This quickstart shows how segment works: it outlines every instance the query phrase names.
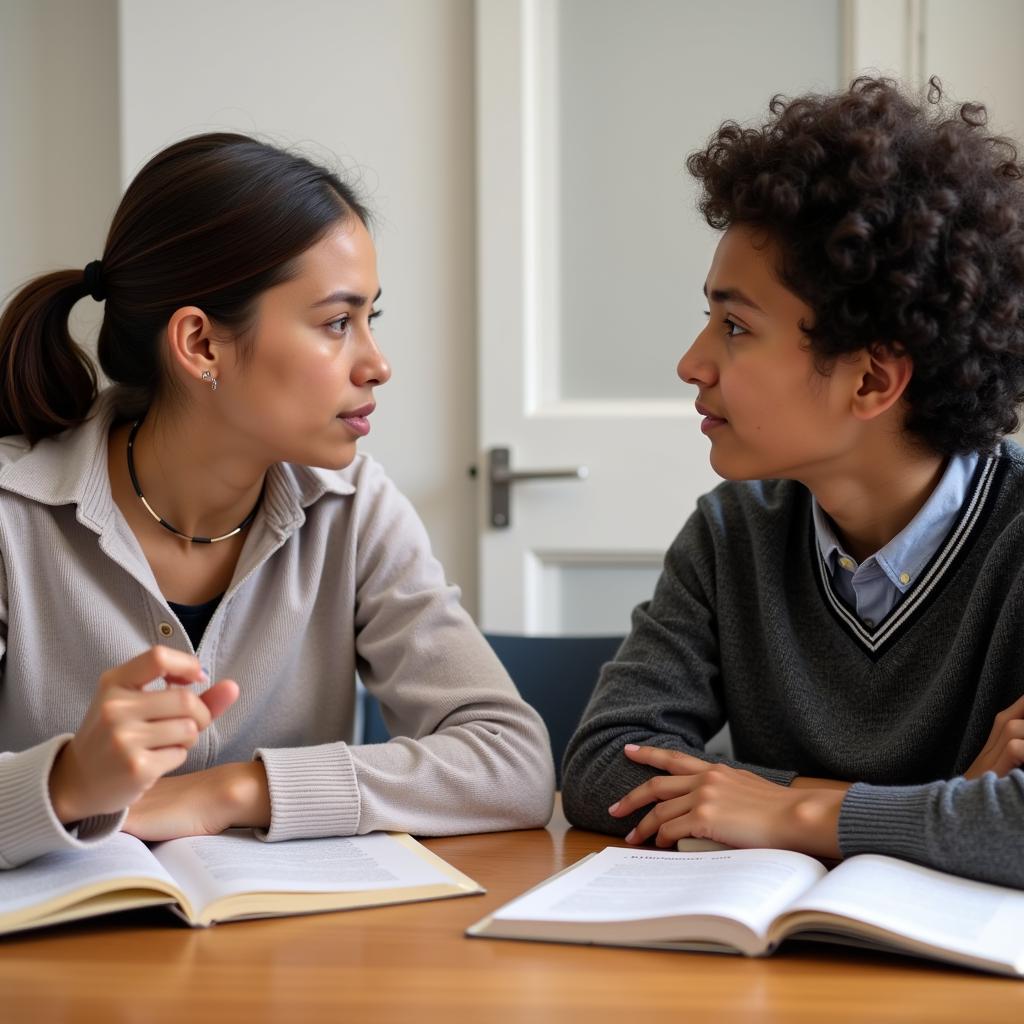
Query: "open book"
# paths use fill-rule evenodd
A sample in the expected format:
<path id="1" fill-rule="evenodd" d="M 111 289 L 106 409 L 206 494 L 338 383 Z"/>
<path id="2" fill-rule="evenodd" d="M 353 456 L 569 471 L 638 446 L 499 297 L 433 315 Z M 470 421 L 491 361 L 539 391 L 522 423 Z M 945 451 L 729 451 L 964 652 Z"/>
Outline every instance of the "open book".
<path id="1" fill-rule="evenodd" d="M 784 938 L 814 939 L 907 953 L 1014 976 L 1024 976 L 1024 892 L 966 880 L 885 856 L 859 854 L 828 872 L 818 861 L 802 854 L 778 850 L 737 850 L 713 853 L 686 853 L 609 847 L 578 862 L 506 905 L 468 930 L 472 936 L 743 953 L 750 956 L 769 955 Z"/>
<path id="2" fill-rule="evenodd" d="M 319 912 L 473 894 L 485 890 L 405 834 L 376 833 L 350 838 L 328 838 L 265 843 L 245 831 L 230 831 L 220 835 L 183 838 L 150 846 L 122 832 L 93 849 L 49 854 L 20 867 L 0 872 L 0 934 L 134 908 L 166 904 L 192 926 L 205 926 L 218 921 Z"/>

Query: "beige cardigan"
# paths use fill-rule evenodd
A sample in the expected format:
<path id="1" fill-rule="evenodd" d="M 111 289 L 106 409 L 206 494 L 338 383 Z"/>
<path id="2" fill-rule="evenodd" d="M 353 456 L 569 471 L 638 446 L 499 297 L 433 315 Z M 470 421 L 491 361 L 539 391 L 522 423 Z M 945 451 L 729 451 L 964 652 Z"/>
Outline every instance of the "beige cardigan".
<path id="1" fill-rule="evenodd" d="M 269 470 L 262 508 L 252 524 L 233 578 L 202 639 L 198 655 L 210 678 L 234 677 L 242 689 L 237 703 L 200 735 L 181 772 L 259 756 L 266 766 L 273 810 L 267 839 L 359 834 L 384 828 L 436 835 L 542 826 L 550 815 L 554 772 L 546 732 L 537 714 L 519 698 L 511 681 L 447 583 L 415 511 L 371 458 L 362 455 L 340 473 L 280 463 Z M 125 813 L 90 819 L 69 832 L 55 817 L 48 796 L 48 776 L 54 757 L 82 720 L 100 674 L 158 643 L 192 652 L 191 641 L 164 599 L 136 539 L 112 499 L 107 468 L 107 437 L 114 413 L 110 393 L 104 393 L 86 424 L 29 448 L 23 437 L 0 438 L 0 752 L 0 829 L 0 867 L 13 867 L 47 852 L 98 842 L 121 826 Z M 353 745 L 356 669 L 368 689 L 378 697 L 395 740 L 381 745 Z"/>

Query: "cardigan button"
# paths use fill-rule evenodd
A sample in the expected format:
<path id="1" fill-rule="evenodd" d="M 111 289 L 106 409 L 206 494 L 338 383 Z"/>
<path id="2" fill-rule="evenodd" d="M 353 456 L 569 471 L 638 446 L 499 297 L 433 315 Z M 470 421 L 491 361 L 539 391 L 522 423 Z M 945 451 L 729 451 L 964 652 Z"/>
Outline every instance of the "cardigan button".
<path id="1" fill-rule="evenodd" d="M 161 622 L 158 628 L 162 637 L 169 638 L 173 635 L 173 628 L 171 624 L 167 622 Z"/>

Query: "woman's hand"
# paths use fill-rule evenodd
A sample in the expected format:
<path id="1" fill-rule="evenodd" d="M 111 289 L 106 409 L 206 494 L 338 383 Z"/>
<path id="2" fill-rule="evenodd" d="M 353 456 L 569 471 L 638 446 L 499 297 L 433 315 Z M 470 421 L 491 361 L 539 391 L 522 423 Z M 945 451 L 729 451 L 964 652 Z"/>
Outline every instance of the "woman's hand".
<path id="1" fill-rule="evenodd" d="M 195 657 L 160 645 L 101 675 L 96 694 L 78 731 L 59 753 L 50 775 L 50 796 L 56 815 L 65 825 L 95 815 L 119 812 L 146 792 L 161 776 L 181 765 L 202 730 L 236 701 L 239 686 L 232 680 L 222 680 L 199 696 L 182 686 L 207 679 Z M 162 677 L 172 686 L 162 691 L 143 691 L 148 682 Z"/>
<path id="2" fill-rule="evenodd" d="M 608 809 L 612 817 L 623 817 L 651 804 L 655 804 L 626 839 L 637 844 L 655 836 L 657 846 L 670 847 L 683 837 L 705 838 L 734 847 L 783 848 L 837 860 L 841 855 L 838 844 L 838 816 L 845 789 L 791 789 L 766 780 L 750 772 L 705 761 L 685 753 L 632 744 L 625 747 L 625 754 L 633 761 L 671 774 L 654 777 L 634 789 Z"/>
<path id="3" fill-rule="evenodd" d="M 990 735 L 983 749 L 964 774 L 964 778 L 973 779 L 978 778 L 988 771 L 993 771 L 999 777 L 1003 777 L 1010 771 L 1024 764 L 1024 695 L 1013 704 L 996 715 Z"/>
<path id="4" fill-rule="evenodd" d="M 161 778 L 131 806 L 123 830 L 147 841 L 160 841 L 195 835 L 214 835 L 232 827 L 270 827 L 270 803 L 268 783 L 262 762 L 231 763 L 184 775 Z"/>

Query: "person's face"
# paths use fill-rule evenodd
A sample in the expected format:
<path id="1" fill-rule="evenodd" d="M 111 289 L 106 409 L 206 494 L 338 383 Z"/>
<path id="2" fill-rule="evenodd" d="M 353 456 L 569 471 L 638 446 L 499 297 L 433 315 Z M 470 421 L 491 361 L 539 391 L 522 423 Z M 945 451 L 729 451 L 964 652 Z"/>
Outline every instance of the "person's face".
<path id="1" fill-rule="evenodd" d="M 701 428 L 711 441 L 711 468 L 727 479 L 792 478 L 808 482 L 856 444 L 858 423 L 850 413 L 850 396 L 856 391 L 854 366 L 839 359 L 827 376 L 818 373 L 800 325 L 813 323 L 812 309 L 777 280 L 776 272 L 777 248 L 764 235 L 738 224 L 721 236 L 705 285 L 709 321 L 677 365 L 679 378 L 700 388 L 696 408 L 704 417 Z"/>
<path id="2" fill-rule="evenodd" d="M 327 468 L 344 468 L 355 458 L 357 440 L 369 432 L 374 388 L 388 380 L 391 371 L 373 336 L 372 325 L 380 292 L 374 246 L 365 225 L 355 216 L 349 217 L 298 258 L 298 273 L 290 280 L 267 290 L 259 299 L 253 344 L 248 362 L 237 360 L 219 396 L 230 402 L 230 419 L 269 461 L 286 461 Z"/>

